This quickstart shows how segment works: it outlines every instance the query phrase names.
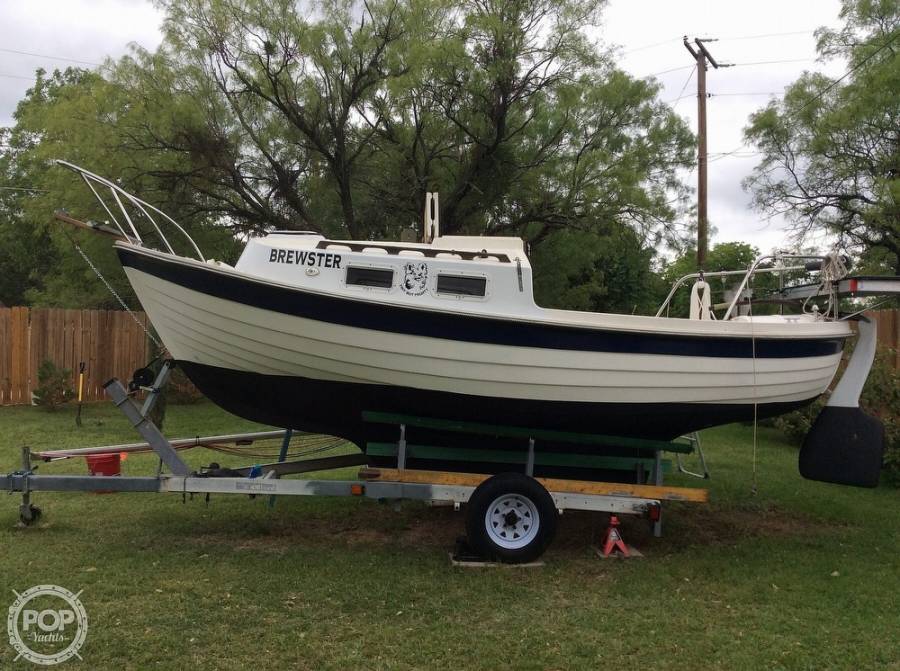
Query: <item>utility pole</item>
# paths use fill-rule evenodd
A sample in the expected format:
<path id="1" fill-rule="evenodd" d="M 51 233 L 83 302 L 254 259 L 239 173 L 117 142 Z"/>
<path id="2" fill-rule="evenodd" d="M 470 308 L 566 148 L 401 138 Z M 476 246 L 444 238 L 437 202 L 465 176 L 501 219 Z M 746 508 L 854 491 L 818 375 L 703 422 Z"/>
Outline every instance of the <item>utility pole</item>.
<path id="1" fill-rule="evenodd" d="M 696 49 L 690 44 L 688 37 L 684 35 L 683 42 L 685 47 L 694 58 L 697 66 L 698 106 L 698 205 L 697 260 L 698 268 L 702 269 L 706 261 L 708 245 L 707 172 L 708 157 L 707 153 L 706 80 L 707 62 L 717 69 L 729 65 L 717 63 L 704 44 L 716 40 L 695 38 L 694 42 Z"/>

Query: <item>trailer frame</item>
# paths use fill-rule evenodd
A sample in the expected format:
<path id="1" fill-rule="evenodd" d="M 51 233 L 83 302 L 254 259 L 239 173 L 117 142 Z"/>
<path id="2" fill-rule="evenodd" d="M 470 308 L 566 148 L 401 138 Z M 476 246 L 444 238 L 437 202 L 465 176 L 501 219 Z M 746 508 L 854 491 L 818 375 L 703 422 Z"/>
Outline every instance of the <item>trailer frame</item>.
<path id="1" fill-rule="evenodd" d="M 34 456 L 53 461 L 53 451 L 34 455 L 28 447 L 22 447 L 22 469 L 0 476 L 0 490 L 21 494 L 20 523 L 26 526 L 36 523 L 43 513 L 31 500 L 35 492 L 80 492 L 167 493 L 181 494 L 184 499 L 193 494 L 304 496 L 363 497 L 380 500 L 416 500 L 435 505 L 451 505 L 457 510 L 469 501 L 479 487 L 496 476 L 452 471 L 429 471 L 406 468 L 406 424 L 400 423 L 396 469 L 366 468 L 367 458 L 363 453 L 290 461 L 284 461 L 284 449 L 278 462 L 231 469 L 202 468 L 193 471 L 178 454 L 176 447 L 183 448 L 191 443 L 202 445 L 203 439 L 169 442 L 148 416 L 175 363 L 165 361 L 152 386 L 143 388 L 148 396 L 141 407 L 131 397 L 136 388 L 130 392 L 115 378 L 103 385 L 110 399 L 128 418 L 147 443 L 123 445 L 130 450 L 151 448 L 161 461 L 156 476 L 43 475 L 35 472 Z M 568 510 L 578 510 L 644 516 L 653 524 L 655 536 L 661 533 L 661 507 L 664 500 L 707 502 L 709 493 L 704 489 L 663 486 L 660 455 L 663 447 L 658 441 L 648 441 L 646 445 L 655 447 L 655 469 L 648 479 L 654 484 L 633 484 L 533 477 L 535 438 L 519 427 L 493 427 L 528 436 L 524 468 L 517 473 L 521 478 L 536 481 L 549 495 L 558 514 Z M 348 466 L 363 466 L 356 480 L 340 480 L 305 478 L 285 480 L 284 475 L 344 468 Z M 60 450 L 60 456 L 73 457 L 94 454 L 104 448 L 88 448 L 80 450 Z M 275 435 L 281 432 L 231 434 L 236 441 L 244 436 Z M 594 436 L 591 442 L 610 437 Z M 434 421 L 427 418 L 411 418 L 420 421 Z M 171 471 L 163 472 L 163 464 Z"/>

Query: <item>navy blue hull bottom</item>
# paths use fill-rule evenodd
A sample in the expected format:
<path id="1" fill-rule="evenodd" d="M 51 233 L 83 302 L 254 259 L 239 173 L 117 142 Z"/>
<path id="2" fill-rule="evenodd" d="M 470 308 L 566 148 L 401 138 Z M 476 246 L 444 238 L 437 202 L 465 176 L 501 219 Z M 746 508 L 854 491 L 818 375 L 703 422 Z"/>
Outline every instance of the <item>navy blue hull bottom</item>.
<path id="1" fill-rule="evenodd" d="M 257 422 L 304 431 L 339 436 L 351 441 L 364 450 L 367 442 L 397 442 L 397 427 L 362 422 L 362 411 L 375 411 L 534 428 L 666 440 L 708 427 L 753 419 L 753 405 L 666 403 L 585 403 L 493 398 L 389 386 L 323 381 L 291 376 L 275 376 L 237 371 L 188 362 L 178 362 L 186 374 L 208 398 L 231 413 Z M 406 437 L 411 444 L 510 449 L 522 454 L 522 441 L 445 434 L 410 429 Z M 541 449 L 561 449 L 599 455 L 636 455 L 631 451 L 602 446 L 554 446 L 543 443 Z M 759 418 L 779 415 L 803 406 L 809 401 L 759 405 Z M 411 461 L 409 467 L 446 468 L 450 470 L 497 470 L 497 467 L 462 468 L 458 462 L 417 464 Z M 566 472 L 557 470 L 543 474 L 565 476 Z M 385 461 L 372 457 L 373 465 Z"/>

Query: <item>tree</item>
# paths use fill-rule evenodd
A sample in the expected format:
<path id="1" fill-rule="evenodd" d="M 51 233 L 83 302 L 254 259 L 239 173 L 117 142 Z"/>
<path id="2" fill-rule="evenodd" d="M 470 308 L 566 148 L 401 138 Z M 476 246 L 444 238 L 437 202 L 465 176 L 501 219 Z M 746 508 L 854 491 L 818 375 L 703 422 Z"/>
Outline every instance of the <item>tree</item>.
<path id="1" fill-rule="evenodd" d="M 14 113 L 15 126 L 3 130 L 4 143 L 0 155 L 0 172 L 4 184 L 15 188 L 0 191 L 0 257 L 3 261 L 4 276 L 0 281 L 0 300 L 11 305 L 25 303 L 71 307 L 121 308 L 118 302 L 96 276 L 93 270 L 75 248 L 76 243 L 118 292 L 135 308 L 138 304 L 108 240 L 86 232 L 77 232 L 52 221 L 52 213 L 60 208 L 81 219 L 106 220 L 110 219 L 84 184 L 74 174 L 53 164 L 53 159 L 64 158 L 117 179 L 124 188 L 143 195 L 180 220 L 211 256 L 233 261 L 237 245 L 230 231 L 184 204 L 187 200 L 181 189 L 154 176 L 161 166 L 171 166 L 176 159 L 164 152 L 137 153 L 126 148 L 125 130 L 146 122 L 147 109 L 135 104 L 126 90 L 97 73 L 75 68 L 49 73 L 39 70 L 34 86 L 29 89 Z M 149 234 L 147 227 L 137 223 L 143 234 Z M 183 243 L 173 236 L 175 244 Z"/>
<path id="2" fill-rule="evenodd" d="M 746 243 L 733 242 L 715 244 L 706 257 L 705 271 L 710 272 L 747 269 L 759 255 L 759 250 Z M 661 304 L 675 282 L 682 277 L 697 272 L 696 259 L 696 250 L 688 248 L 673 261 L 663 268 L 661 275 L 663 281 L 657 299 L 657 305 Z M 667 314 L 673 317 L 687 317 L 689 313 L 689 300 L 692 281 L 681 287 L 671 300 Z M 725 292 L 733 289 L 741 278 L 712 278 L 708 279 L 712 292 L 712 304 L 724 300 Z M 757 287 L 771 284 L 770 277 L 768 283 L 764 274 L 754 283 Z"/>
<path id="3" fill-rule="evenodd" d="M 800 241 L 809 233 L 825 232 L 836 237 L 839 243 L 862 255 L 868 264 L 900 275 L 900 97 L 896 96 L 900 88 L 900 4 L 895 0 L 844 0 L 841 15 L 845 25 L 840 31 L 818 30 L 818 52 L 822 58 L 844 57 L 848 61 L 848 75 L 836 80 L 817 73 L 806 73 L 787 89 L 782 102 L 773 102 L 752 116 L 744 135 L 763 152 L 763 159 L 745 185 L 753 191 L 756 205 L 765 212 L 786 214 L 793 221 L 793 232 Z"/>
<path id="4" fill-rule="evenodd" d="M 161 0 L 166 13 L 164 41 L 154 53 L 139 49 L 105 68 L 103 75 L 74 70 L 42 77 L 17 110 L 13 146 L 25 180 L 47 192 L 18 200 L 24 221 L 42 231 L 48 214 L 61 205 L 84 217 L 107 218 L 90 201 L 90 193 L 57 170 L 47 170 L 49 158 L 64 157 L 121 180 L 122 185 L 173 215 L 217 257 L 232 260 L 240 238 L 276 229 L 310 229 L 332 237 L 389 238 L 420 222 L 425 192 L 440 191 L 442 233 L 520 235 L 534 244 L 537 273 L 552 275 L 541 245 L 585 246 L 581 270 L 555 276 L 574 283 L 589 275 L 590 291 L 553 291 L 555 306 L 614 305 L 630 310 L 643 301 L 641 283 L 661 237 L 668 236 L 687 192 L 676 171 L 692 163 L 693 138 L 685 123 L 657 98 L 658 82 L 632 79 L 586 37 L 583 26 L 596 21 L 599 4 L 588 0 L 469 0 L 461 4 L 442 0 L 331 0 L 311 6 L 291 0 Z M 34 299 L 65 304 L 88 282 L 70 282 L 69 272 L 84 266 L 62 233 L 50 233 L 66 273 L 51 273 Z M 102 270 L 114 274 L 115 259 L 107 252 L 92 248 Z M 622 252 L 619 258 L 598 247 L 602 243 Z M 599 264 L 616 264 L 619 270 L 603 271 Z M 120 274 L 115 288 L 128 291 Z M 635 295 L 613 295 L 625 288 Z"/>
<path id="5" fill-rule="evenodd" d="M 651 269 L 653 250 L 642 244 L 639 235 L 630 228 L 612 225 L 605 233 L 572 229 L 554 230 L 534 250 L 531 257 L 534 274 L 535 301 L 543 307 L 562 308 L 585 311 L 645 314 L 655 309 L 660 279 Z"/>
<path id="6" fill-rule="evenodd" d="M 0 178 L 4 187 L 0 192 L 0 267 L 3 271 L 0 275 L 0 305 L 23 305 L 29 290 L 38 283 L 53 261 L 49 251 L 50 241 L 45 232 L 35 230 L 25 224 L 22 217 L 21 204 L 25 198 L 33 193 L 25 176 L 12 160 L 10 149 L 0 149 Z M 0 129 L 0 147 L 6 148 L 10 146 L 10 129 Z"/>
<path id="7" fill-rule="evenodd" d="M 330 0 L 314 14 L 292 0 L 168 0 L 165 42 L 155 54 L 141 52 L 118 66 L 115 78 L 156 109 L 180 111 L 153 116 L 150 125 L 130 133 L 137 151 L 164 149 L 184 155 L 186 162 L 169 176 L 208 196 L 205 204 L 243 229 L 303 228 L 360 238 L 389 236 L 420 220 L 425 191 L 440 191 L 444 233 L 529 233 L 538 238 L 556 229 L 612 220 L 640 227 L 648 235 L 673 218 L 672 195 L 682 189 L 675 168 L 691 164 L 692 136 L 680 119 L 656 99 L 657 84 L 635 80 L 619 70 L 584 37 L 581 26 L 594 20 L 598 4 L 584 0 L 551 1 L 474 0 L 465 3 L 380 1 L 359 5 L 349 0 Z"/>
<path id="8" fill-rule="evenodd" d="M 76 255 L 70 241 L 50 222 L 53 209 L 79 203 L 88 204 L 87 197 L 77 201 L 80 194 L 66 193 L 67 197 L 52 204 L 55 197 L 64 194 L 71 184 L 59 169 L 48 175 L 48 156 L 59 157 L 55 152 L 64 137 L 68 149 L 66 156 L 78 160 L 78 148 L 92 144 L 99 134 L 95 132 L 87 136 L 79 132 L 77 121 L 84 109 L 81 103 L 90 100 L 106 82 L 98 75 L 81 69 L 69 69 L 49 75 L 40 69 L 34 85 L 18 105 L 14 114 L 15 126 L 4 130 L 5 140 L 0 158 L 0 170 L 4 184 L 11 187 L 0 192 L 0 210 L 3 214 L 0 224 L 0 255 L 8 256 L 8 263 L 4 263 L 3 301 L 12 304 L 33 303 L 52 303 L 62 305 L 78 305 L 83 299 L 86 305 L 104 304 L 105 297 L 93 292 L 90 284 L 79 281 L 89 269 Z M 53 194 L 49 193 L 48 186 L 54 179 L 66 181 Z M 56 300 L 45 301 L 47 287 L 57 287 Z M 71 292 L 76 287 L 83 290 L 79 302 L 73 302 Z"/>
<path id="9" fill-rule="evenodd" d="M 32 395 L 35 404 L 43 407 L 48 411 L 54 411 L 60 406 L 75 398 L 75 392 L 72 386 L 72 371 L 58 367 L 50 360 L 44 360 L 38 368 L 38 387 L 33 390 Z"/>

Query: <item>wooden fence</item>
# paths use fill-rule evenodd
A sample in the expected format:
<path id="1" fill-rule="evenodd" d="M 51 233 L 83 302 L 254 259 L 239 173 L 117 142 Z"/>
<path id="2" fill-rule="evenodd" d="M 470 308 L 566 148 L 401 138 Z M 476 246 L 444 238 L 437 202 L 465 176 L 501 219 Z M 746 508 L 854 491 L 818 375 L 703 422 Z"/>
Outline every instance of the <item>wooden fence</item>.
<path id="1" fill-rule="evenodd" d="M 73 372 L 73 388 L 77 388 L 78 366 L 82 360 L 85 364 L 84 400 L 92 401 L 106 398 L 101 385 L 111 378 L 129 379 L 134 370 L 146 364 L 149 352 L 145 333 L 126 311 L 117 311 L 14 307 L 0 309 L 0 405 L 31 404 L 31 393 L 38 383 L 37 371 L 42 362 L 48 360 Z M 147 322 L 145 313 L 137 312 L 136 316 L 145 326 Z"/>
<path id="2" fill-rule="evenodd" d="M 895 369 L 900 370 L 900 310 L 883 310 L 866 312 L 866 316 L 873 317 L 877 324 L 877 332 L 879 344 L 894 349 L 894 365 Z"/>
<path id="3" fill-rule="evenodd" d="M 149 353 L 145 333 L 127 312 L 117 311 L 14 307 L 0 309 L 0 405 L 18 405 L 31 403 L 31 392 L 37 385 L 37 372 L 41 363 L 47 359 L 73 372 L 73 388 L 77 383 L 77 373 L 80 361 L 86 363 L 84 395 L 86 401 L 102 400 L 106 398 L 101 385 L 111 378 L 130 379 L 131 372 L 147 363 Z M 877 318 L 879 343 L 897 350 L 893 364 L 900 370 L 900 310 L 866 313 Z M 144 312 L 135 312 L 143 325 L 148 323 Z"/>

